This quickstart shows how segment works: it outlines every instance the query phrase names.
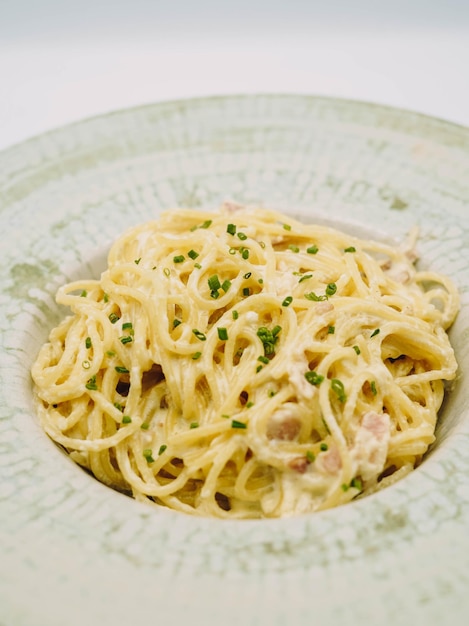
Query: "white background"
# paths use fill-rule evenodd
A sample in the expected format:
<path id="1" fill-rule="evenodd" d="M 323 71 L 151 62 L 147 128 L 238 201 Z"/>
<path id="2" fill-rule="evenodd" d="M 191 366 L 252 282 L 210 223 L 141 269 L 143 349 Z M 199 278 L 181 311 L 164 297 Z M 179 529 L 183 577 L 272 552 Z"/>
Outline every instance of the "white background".
<path id="1" fill-rule="evenodd" d="M 329 95 L 393 105 L 469 125 L 469 0 L 269 0 L 241 0 L 233 1 L 213 0 L 0 0 L 0 149 L 54 127 L 119 108 L 174 98 L 233 93 L 282 92 Z"/>

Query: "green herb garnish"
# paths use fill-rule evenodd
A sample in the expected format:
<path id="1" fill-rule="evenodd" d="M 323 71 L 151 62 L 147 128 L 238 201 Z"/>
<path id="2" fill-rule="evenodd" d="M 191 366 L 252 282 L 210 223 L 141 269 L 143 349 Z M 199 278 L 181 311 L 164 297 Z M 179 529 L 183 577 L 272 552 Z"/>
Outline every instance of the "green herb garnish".
<path id="1" fill-rule="evenodd" d="M 324 376 L 319 374 L 316 373 L 318 372 L 313 371 L 309 370 L 311 371 L 307 371 L 304 375 L 306 379 L 310 384 L 314 385 L 318 385 L 324 380 Z"/>
<path id="2" fill-rule="evenodd" d="M 96 390 L 98 389 L 96 379 L 96 374 L 89 379 L 85 385 L 86 389 L 91 390 Z"/>
<path id="3" fill-rule="evenodd" d="M 343 383 L 338 379 L 335 378 L 331 379 L 331 387 L 337 396 L 340 402 L 344 403 L 345 402 L 347 398 Z"/>
<path id="4" fill-rule="evenodd" d="M 231 423 L 231 427 L 234 428 L 241 429 L 245 429 L 247 428 L 247 424 L 244 422 L 239 421 L 235 419 L 233 419 Z"/>
<path id="5" fill-rule="evenodd" d="M 217 328 L 218 338 L 223 341 L 229 340 L 228 339 L 228 333 L 226 328 L 224 327 L 219 327 Z"/>

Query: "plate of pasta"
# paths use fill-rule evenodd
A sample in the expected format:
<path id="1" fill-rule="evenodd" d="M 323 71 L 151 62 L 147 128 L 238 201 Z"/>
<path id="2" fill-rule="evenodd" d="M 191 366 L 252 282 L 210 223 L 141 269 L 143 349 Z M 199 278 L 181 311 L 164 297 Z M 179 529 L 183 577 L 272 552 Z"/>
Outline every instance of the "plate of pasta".
<path id="1" fill-rule="evenodd" d="M 190 617 L 197 623 L 306 624 L 315 619 L 328 624 L 369 622 L 438 624 L 449 617 L 460 625 L 469 611 L 464 582 L 468 572 L 469 473 L 469 395 L 463 379 L 468 368 L 469 130 L 439 120 L 383 106 L 314 96 L 253 95 L 217 97 L 158 103 L 94 118 L 39 136 L 0 154 L 0 209 L 3 219 L 1 412 L 2 441 L 0 618 L 9 624 L 122 623 L 155 617 L 177 625 Z"/>

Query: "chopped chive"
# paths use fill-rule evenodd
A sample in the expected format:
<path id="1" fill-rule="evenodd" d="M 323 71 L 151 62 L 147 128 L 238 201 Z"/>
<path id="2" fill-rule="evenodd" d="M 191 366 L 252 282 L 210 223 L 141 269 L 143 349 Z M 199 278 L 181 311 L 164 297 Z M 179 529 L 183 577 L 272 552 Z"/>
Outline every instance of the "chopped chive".
<path id="1" fill-rule="evenodd" d="M 124 345 L 132 342 L 133 340 L 132 336 L 128 335 L 127 336 L 123 336 L 119 338 L 122 344 L 124 344 Z"/>
<path id="2" fill-rule="evenodd" d="M 207 229 L 211 226 L 212 222 L 212 220 L 206 220 L 198 227 L 202 229 Z"/>
<path id="3" fill-rule="evenodd" d="M 356 252 L 356 248 L 354 246 L 350 246 L 346 248 L 344 248 L 344 252 L 347 253 L 351 253 Z"/>
<path id="4" fill-rule="evenodd" d="M 335 378 L 331 379 L 331 388 L 336 394 L 340 402 L 344 403 L 345 402 L 347 398 L 343 383 L 338 379 Z"/>
<path id="5" fill-rule="evenodd" d="M 331 325 L 329 326 L 328 327 L 328 334 L 334 334 L 335 332 L 335 326 Z"/>
<path id="6" fill-rule="evenodd" d="M 112 313 L 108 316 L 111 323 L 114 324 L 120 319 L 118 315 L 116 313 Z"/>
<path id="7" fill-rule="evenodd" d="M 291 231 L 291 225 L 287 224 L 284 223 L 283 226 L 284 229 L 288 231 Z"/>
<path id="8" fill-rule="evenodd" d="M 327 296 L 325 295 L 318 295 L 314 292 L 311 292 L 303 295 L 307 300 L 319 302 L 317 301 L 323 301 L 327 300 Z"/>
<path id="9" fill-rule="evenodd" d="M 85 385 L 86 389 L 91 390 L 96 390 L 98 389 L 96 381 L 96 374 L 89 379 Z"/>
<path id="10" fill-rule="evenodd" d="M 195 250 L 192 249 L 188 252 L 188 256 L 193 260 L 194 260 L 200 255 Z"/>
<path id="11" fill-rule="evenodd" d="M 123 412 L 124 408 L 124 407 L 121 403 L 115 402 L 114 405 L 115 408 L 120 411 Z"/>
<path id="12" fill-rule="evenodd" d="M 268 391 L 268 397 L 271 398 L 275 396 L 277 392 L 276 391 L 271 389 L 271 390 Z"/>
<path id="13" fill-rule="evenodd" d="M 281 330 L 281 326 L 276 325 L 271 331 L 266 327 L 259 327 L 257 331 L 257 335 L 262 342 L 264 348 L 264 352 L 265 356 L 274 355 L 275 353 L 275 345 L 278 340 L 278 335 Z"/>
<path id="14" fill-rule="evenodd" d="M 247 407 L 245 408 L 252 408 L 254 406 L 254 402 L 250 401 L 248 401 L 245 406 Z"/>
<path id="15" fill-rule="evenodd" d="M 314 385 L 318 385 L 324 380 L 324 376 L 317 373 L 317 372 L 313 371 L 309 370 L 311 371 L 307 371 L 304 375 L 306 379 L 310 384 Z"/>
<path id="16" fill-rule="evenodd" d="M 152 449 L 144 449 L 142 453 L 144 457 L 149 464 L 154 462 L 154 459 L 152 455 Z"/>
<path id="17" fill-rule="evenodd" d="M 82 290 L 81 294 L 80 292 L 80 297 L 85 297 L 87 296 L 87 292 L 86 290 Z"/>
<path id="18" fill-rule="evenodd" d="M 361 351 L 359 347 L 356 345 L 354 345 L 353 348 L 357 355 L 360 355 Z"/>
<path id="19" fill-rule="evenodd" d="M 133 326 L 132 322 L 127 322 L 122 324 L 122 328 L 123 330 L 132 329 L 133 327 Z"/>
<path id="20" fill-rule="evenodd" d="M 124 424 L 128 424 L 132 422 L 132 420 L 130 416 L 128 415 L 124 415 L 122 418 L 122 423 Z"/>
<path id="21" fill-rule="evenodd" d="M 288 248 L 293 252 L 295 253 L 299 253 L 300 249 L 297 245 L 293 244 L 289 244 Z"/>
<path id="22" fill-rule="evenodd" d="M 243 288 L 242 292 L 243 296 L 247 297 L 248 296 L 250 295 L 250 289 L 248 286 L 247 288 Z"/>
<path id="23" fill-rule="evenodd" d="M 380 333 L 380 329 L 378 328 L 376 329 L 371 333 L 370 338 L 371 338 L 379 334 Z"/>
<path id="24" fill-rule="evenodd" d="M 320 450 L 323 451 L 327 451 L 328 449 L 328 447 L 327 443 L 323 442 L 320 445 Z"/>
<path id="25" fill-rule="evenodd" d="M 106 356 L 109 356 L 107 357 L 112 358 L 116 356 L 116 353 L 114 352 L 115 351 L 110 350 L 106 351 Z"/>
<path id="26" fill-rule="evenodd" d="M 167 267 L 163 269 L 163 271 L 166 277 L 170 277 L 171 272 L 169 268 L 168 269 Z"/>
<path id="27" fill-rule="evenodd" d="M 83 360 L 82 363 L 82 368 L 86 370 L 89 369 L 90 369 L 91 365 L 89 361 L 87 360 Z"/>
<path id="28" fill-rule="evenodd" d="M 228 333 L 226 328 L 224 327 L 218 327 L 217 330 L 218 336 L 220 340 L 224 341 L 228 340 Z"/>
<path id="29" fill-rule="evenodd" d="M 219 291 L 217 290 L 212 290 L 210 293 L 210 297 L 214 299 L 218 299 L 220 295 Z"/>
<path id="30" fill-rule="evenodd" d="M 236 254 L 236 250 L 237 252 L 236 248 L 232 247 L 229 250 L 229 254 L 232 255 Z"/>
<path id="31" fill-rule="evenodd" d="M 293 297 L 292 296 L 288 296 L 283 300 L 282 305 L 283 307 L 287 307 L 292 303 L 293 299 Z"/>
<path id="32" fill-rule="evenodd" d="M 307 451 L 306 453 L 306 457 L 307 461 L 311 463 L 315 461 L 315 456 L 313 452 L 311 451 Z"/>
<path id="33" fill-rule="evenodd" d="M 244 274 L 243 278 L 245 279 L 249 279 L 251 277 L 252 273 L 253 272 L 248 272 Z"/>
<path id="34" fill-rule="evenodd" d="M 259 356 L 257 360 L 265 364 L 269 364 L 270 362 L 270 360 L 266 357 L 262 355 L 260 356 Z"/>
<path id="35" fill-rule="evenodd" d="M 363 488 L 363 484 L 360 478 L 354 477 L 351 482 L 350 485 L 352 487 L 357 489 L 361 491 Z"/>
<path id="36" fill-rule="evenodd" d="M 232 316 L 233 320 L 234 320 L 238 319 L 239 315 L 238 311 L 237 310 L 233 310 L 232 312 Z"/>
<path id="37" fill-rule="evenodd" d="M 184 255 L 177 255 L 173 257 L 173 262 L 176 263 L 180 263 L 184 262 L 185 258 Z"/>
<path id="38" fill-rule="evenodd" d="M 150 425 L 148 422 L 145 422 L 141 424 L 140 428 L 143 430 L 148 430 Z"/>
<path id="39" fill-rule="evenodd" d="M 158 452 L 158 454 L 159 456 L 164 453 L 167 448 L 167 446 L 166 444 L 162 444 L 159 449 Z"/>
<path id="40" fill-rule="evenodd" d="M 104 303 L 108 303 L 109 301 L 109 297 L 107 293 L 104 293 L 103 295 L 103 299 Z"/>
<path id="41" fill-rule="evenodd" d="M 341 486 L 341 487 L 344 492 L 348 491 L 349 487 L 349 485 L 345 484 L 344 482 Z"/>
<path id="42" fill-rule="evenodd" d="M 206 339 L 206 335 L 202 332 L 197 329 L 192 329 L 192 333 L 201 341 L 205 341 Z"/>
<path id="43" fill-rule="evenodd" d="M 90 337 L 86 337 L 85 343 L 85 347 L 88 349 L 90 349 L 92 346 L 92 341 Z"/>
<path id="44" fill-rule="evenodd" d="M 217 275 L 212 275 L 212 276 L 208 278 L 208 285 L 211 290 L 218 290 L 221 286 L 221 284 Z"/>
<path id="45" fill-rule="evenodd" d="M 174 318 L 172 325 L 173 325 L 173 328 L 175 328 L 181 324 L 183 322 L 177 318 Z"/>
<path id="46" fill-rule="evenodd" d="M 119 373 L 128 374 L 129 372 L 129 371 L 126 367 L 122 366 L 116 366 L 115 369 L 116 372 Z"/>
<path id="47" fill-rule="evenodd" d="M 190 425 L 190 429 L 194 429 L 199 427 L 199 423 L 197 422 L 192 422 Z"/>
<path id="48" fill-rule="evenodd" d="M 318 247 L 316 245 L 312 245 L 306 249 L 306 252 L 309 254 L 316 254 L 318 251 Z"/>
<path id="49" fill-rule="evenodd" d="M 247 239 L 247 235 L 246 234 L 242 232 L 238 232 L 237 234 L 238 238 L 242 241 L 245 241 Z"/>
<path id="50" fill-rule="evenodd" d="M 263 366 L 262 365 L 258 365 L 256 368 L 256 373 L 259 373 L 263 368 Z"/>
<path id="51" fill-rule="evenodd" d="M 258 283 L 262 285 L 264 282 L 263 278 L 259 278 L 258 281 Z"/>
<path id="52" fill-rule="evenodd" d="M 235 224 L 228 224 L 226 229 L 227 233 L 232 234 L 230 235 L 235 235 L 236 233 L 236 228 L 237 228 Z"/>
<path id="53" fill-rule="evenodd" d="M 141 257 L 139 258 L 134 260 L 134 262 L 137 266 L 140 262 L 141 260 Z"/>
<path id="54" fill-rule="evenodd" d="M 194 266 L 195 268 L 200 269 L 202 268 L 200 267 L 202 267 L 200 263 L 195 263 Z"/>
<path id="55" fill-rule="evenodd" d="M 221 285 L 221 289 L 226 293 L 230 288 L 231 286 L 231 281 L 228 279 L 226 279 Z"/>
<path id="56" fill-rule="evenodd" d="M 337 286 L 336 284 L 332 282 L 333 283 L 329 283 L 326 288 L 325 293 L 327 296 L 331 296 L 335 294 L 337 290 Z"/>
<path id="57" fill-rule="evenodd" d="M 231 423 L 231 427 L 234 428 L 241 429 L 245 429 L 247 428 L 247 424 L 244 422 L 239 421 L 235 419 L 233 419 Z"/>
<path id="58" fill-rule="evenodd" d="M 198 360 L 201 356 L 203 354 L 199 351 L 194 353 L 193 353 L 191 357 L 194 360 Z"/>
<path id="59" fill-rule="evenodd" d="M 312 278 L 312 274 L 306 274 L 308 275 L 303 275 L 299 280 L 298 282 L 300 283 L 308 279 Z"/>
<path id="60" fill-rule="evenodd" d="M 371 381 L 370 385 L 373 395 L 377 395 L 376 381 Z"/>
<path id="61" fill-rule="evenodd" d="M 244 248 L 241 253 L 243 259 L 246 260 L 249 258 L 250 253 L 249 249 L 245 248 Z"/>

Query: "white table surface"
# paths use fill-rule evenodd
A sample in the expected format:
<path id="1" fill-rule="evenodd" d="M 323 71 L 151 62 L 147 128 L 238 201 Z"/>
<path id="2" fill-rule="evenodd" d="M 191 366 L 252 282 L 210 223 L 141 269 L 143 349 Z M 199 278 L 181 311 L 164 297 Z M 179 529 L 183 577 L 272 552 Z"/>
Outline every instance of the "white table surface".
<path id="1" fill-rule="evenodd" d="M 0 149 L 66 123 L 113 110 L 155 101 L 217 94 L 262 92 L 316 94 L 370 101 L 410 109 L 469 126 L 469 1 L 457 0 L 395 0 L 391 3 L 378 0 L 331 0 L 327 3 L 311 0 L 228 2 L 209 0 L 152 0 L 77 1 L 42 0 L 34 3 L 27 0 L 0 0 Z"/>

